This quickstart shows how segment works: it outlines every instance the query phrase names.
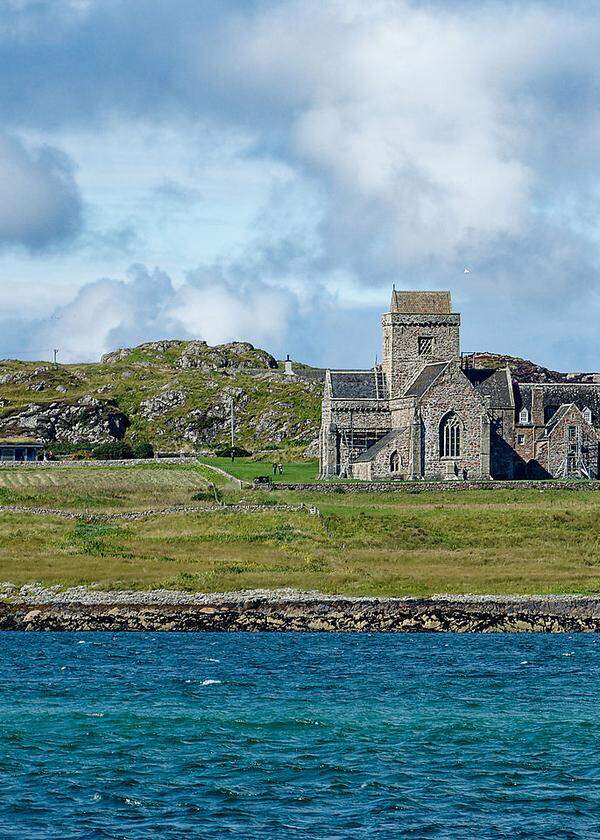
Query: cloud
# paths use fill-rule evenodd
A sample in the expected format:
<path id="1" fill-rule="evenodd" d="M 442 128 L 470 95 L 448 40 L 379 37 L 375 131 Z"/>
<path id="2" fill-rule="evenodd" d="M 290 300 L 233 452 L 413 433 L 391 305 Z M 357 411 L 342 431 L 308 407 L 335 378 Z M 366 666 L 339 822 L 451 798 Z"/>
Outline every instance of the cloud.
<path id="1" fill-rule="evenodd" d="M 199 268 L 189 273 L 184 282 L 176 286 L 166 272 L 141 265 L 132 265 L 125 279 L 102 278 L 82 286 L 70 302 L 56 309 L 47 317 L 35 320 L 0 322 L 0 356 L 16 356 L 37 360 L 51 357 L 53 348 L 59 348 L 61 362 L 96 361 L 104 352 L 149 341 L 169 338 L 205 340 L 210 344 L 239 340 L 249 341 L 281 357 L 289 352 L 294 358 L 315 363 L 322 359 L 343 366 L 360 364 L 363 351 L 359 343 L 343 348 L 338 341 L 340 331 L 350 329 L 352 336 L 367 331 L 375 347 L 380 343 L 378 307 L 343 307 L 336 296 L 321 288 L 309 298 L 276 285 L 239 279 L 225 273 L 217 266 Z"/>
<path id="2" fill-rule="evenodd" d="M 337 356 L 349 333 L 340 327 L 345 316 L 366 356 L 371 334 L 352 309 L 338 310 L 323 292 L 332 276 L 343 278 L 337 290 L 362 288 L 365 296 L 388 285 L 451 287 L 465 316 L 465 339 L 470 347 L 519 351 L 559 367 L 593 365 L 594 324 L 600 316 L 598 258 L 600 127 L 597 105 L 599 10 L 584 2 L 410 2 L 406 0 L 267 0 L 229 4 L 191 0 L 102 0 L 82 2 L 13 2 L 0 12 L 0 62 L 5 72 L 0 115 L 11 132 L 88 129 L 100 134 L 120 120 L 167 125 L 186 139 L 210 125 L 250 138 L 238 155 L 248 161 L 278 160 L 293 173 L 295 210 L 275 190 L 270 206 L 257 209 L 253 247 L 244 252 L 248 265 L 241 267 L 235 229 L 218 269 L 190 274 L 184 285 L 162 293 L 155 315 L 103 327 L 93 347 L 133 333 L 143 323 L 149 335 L 169 318 L 174 329 L 226 335 L 226 312 L 232 312 L 231 334 L 254 330 L 266 340 L 283 341 L 274 326 L 287 323 L 291 341 L 301 324 L 308 343 L 320 305 L 336 325 L 336 345 L 319 338 L 318 347 Z M 184 226 L 186 202 L 194 197 L 174 190 L 166 150 L 158 197 Z M 254 325 L 237 302 L 252 305 L 272 296 L 273 306 Z M 135 312 L 137 307 L 119 284 L 105 288 Z M 89 283 L 86 294 L 101 295 L 102 287 Z M 304 306 L 301 318 L 289 316 L 295 305 Z M 200 182 L 198 192 L 211 198 Z"/>
<path id="3" fill-rule="evenodd" d="M 73 165 L 69 158 L 58 150 L 48 146 L 30 150 L 13 137 L 0 134 L 0 246 L 22 245 L 34 252 L 71 238 L 78 231 L 81 224 L 81 201 L 73 175 Z"/>

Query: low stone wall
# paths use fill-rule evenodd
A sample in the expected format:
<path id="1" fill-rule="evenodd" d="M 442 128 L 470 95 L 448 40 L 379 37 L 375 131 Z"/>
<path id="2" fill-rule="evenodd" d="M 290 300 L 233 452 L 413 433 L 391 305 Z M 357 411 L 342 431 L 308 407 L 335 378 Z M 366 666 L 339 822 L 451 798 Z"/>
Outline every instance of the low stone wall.
<path id="1" fill-rule="evenodd" d="M 483 597 L 389 598 L 383 599 L 310 596 L 289 599 L 240 593 L 227 595 L 182 596 L 181 603 L 174 603 L 172 597 L 163 597 L 163 604 L 144 593 L 115 594 L 115 601 L 111 603 L 109 593 L 102 593 L 98 601 L 83 598 L 78 602 L 69 598 L 62 602 L 58 593 L 50 601 L 38 598 L 0 601 L 0 630 L 74 631 L 89 630 L 126 631 L 258 631 L 403 632 L 600 632 L 600 598 L 558 596 L 552 597 L 501 598 Z"/>
<path id="2" fill-rule="evenodd" d="M 43 507 L 30 507 L 19 505 L 0 505 L 0 513 L 10 513 L 57 517 L 72 520 L 82 519 L 88 521 L 135 521 L 157 516 L 165 516 L 173 514 L 218 513 L 220 514 L 237 513 L 303 512 L 309 515 L 320 516 L 320 512 L 317 507 L 303 504 L 276 504 L 272 505 L 243 503 L 227 505 L 215 504 L 201 505 L 176 505 L 160 508 L 147 509 L 140 511 L 128 511 L 112 513 L 95 513 Z"/>
<path id="3" fill-rule="evenodd" d="M 258 489 L 272 490 L 276 489 L 320 493 L 387 493 L 392 492 L 415 493 L 438 491 L 499 490 L 499 489 L 548 491 L 546 490 L 595 491 L 600 490 L 600 480 L 529 480 L 507 481 L 503 480 L 475 481 L 450 480 L 446 481 L 375 481 L 369 482 L 333 480 L 316 483 L 278 483 L 270 485 L 253 485 Z"/>
<path id="4" fill-rule="evenodd" d="M 162 464 L 185 463 L 193 459 L 197 458 L 197 456 L 180 456 L 176 457 L 162 457 L 143 459 L 109 459 L 97 460 L 93 459 L 73 460 L 22 461 L 4 461 L 0 460 L 0 469 L 28 469 L 74 467 L 110 467 L 129 466 L 143 464 L 158 463 Z"/>

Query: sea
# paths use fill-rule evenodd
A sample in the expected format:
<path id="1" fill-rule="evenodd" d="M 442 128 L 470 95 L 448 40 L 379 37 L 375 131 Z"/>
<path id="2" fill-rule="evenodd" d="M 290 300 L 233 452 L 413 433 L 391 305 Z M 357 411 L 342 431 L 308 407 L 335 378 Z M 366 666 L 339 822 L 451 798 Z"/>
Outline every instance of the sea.
<path id="1" fill-rule="evenodd" d="M 477 634 L 107 633 L 13 633 L 0 633 L 0 838 L 320 838 L 600 838 L 600 638 L 593 635 Z"/>

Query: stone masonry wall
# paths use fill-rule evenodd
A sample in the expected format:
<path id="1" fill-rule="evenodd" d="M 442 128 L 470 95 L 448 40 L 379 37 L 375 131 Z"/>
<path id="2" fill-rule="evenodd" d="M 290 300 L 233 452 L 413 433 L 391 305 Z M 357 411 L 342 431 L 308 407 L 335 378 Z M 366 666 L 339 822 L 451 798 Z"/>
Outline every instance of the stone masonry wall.
<path id="1" fill-rule="evenodd" d="M 421 414 L 425 435 L 424 458 L 424 476 L 428 478 L 439 477 L 443 478 L 450 474 L 455 463 L 460 475 L 465 468 L 470 478 L 488 477 L 489 473 L 489 458 L 487 467 L 482 468 L 481 452 L 489 451 L 489 438 L 485 441 L 485 424 L 487 420 L 486 408 L 460 369 L 459 365 L 451 365 L 436 381 L 422 399 Z M 440 424 L 444 416 L 453 410 L 461 420 L 460 456 L 452 459 L 440 457 Z"/>
<path id="2" fill-rule="evenodd" d="M 437 361 L 460 360 L 459 334 L 460 316 L 456 314 L 448 315 L 405 315 L 393 313 L 387 313 L 382 316 L 383 334 L 383 367 L 392 398 L 402 393 L 407 385 L 425 364 Z M 418 355 L 418 338 L 429 336 L 434 337 L 434 347 L 429 355 Z"/>

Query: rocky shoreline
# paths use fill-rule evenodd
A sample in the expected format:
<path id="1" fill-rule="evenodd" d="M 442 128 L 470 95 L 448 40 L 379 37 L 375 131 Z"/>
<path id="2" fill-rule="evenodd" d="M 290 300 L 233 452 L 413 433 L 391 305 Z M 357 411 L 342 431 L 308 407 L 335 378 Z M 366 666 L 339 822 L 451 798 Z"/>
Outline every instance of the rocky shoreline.
<path id="1" fill-rule="evenodd" d="M 212 594 L 191 594 L 166 590 L 147 592 L 107 592 L 81 587 L 61 591 L 30 586 L 18 590 L 7 585 L 0 588 L 0 630 L 55 631 L 216 631 L 434 632 L 600 632 L 600 596 L 439 596 L 424 598 L 379 598 L 328 596 L 315 592 L 300 592 L 293 590 L 261 590 Z"/>

